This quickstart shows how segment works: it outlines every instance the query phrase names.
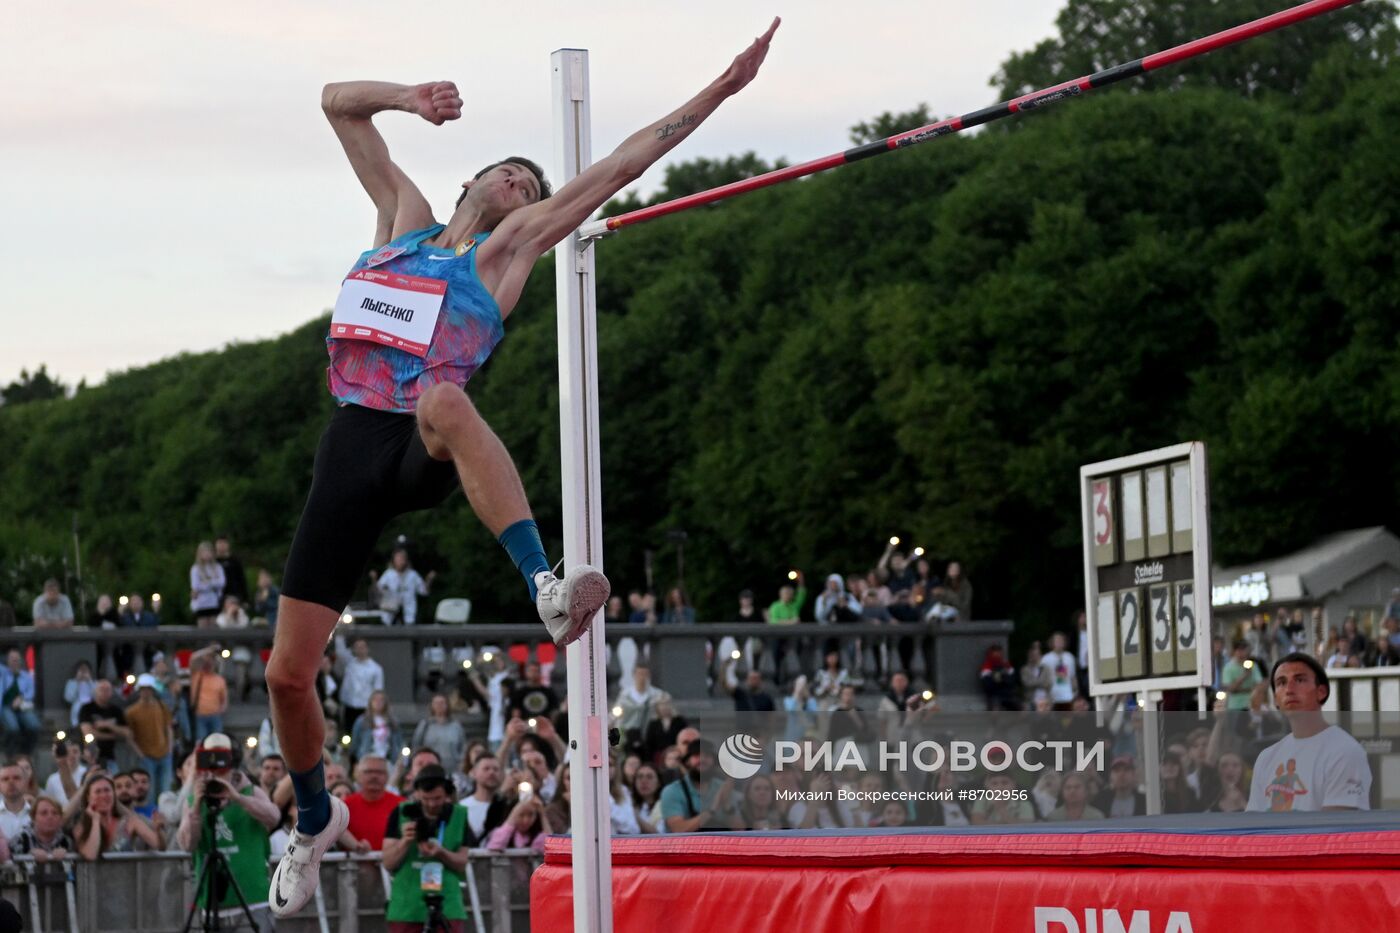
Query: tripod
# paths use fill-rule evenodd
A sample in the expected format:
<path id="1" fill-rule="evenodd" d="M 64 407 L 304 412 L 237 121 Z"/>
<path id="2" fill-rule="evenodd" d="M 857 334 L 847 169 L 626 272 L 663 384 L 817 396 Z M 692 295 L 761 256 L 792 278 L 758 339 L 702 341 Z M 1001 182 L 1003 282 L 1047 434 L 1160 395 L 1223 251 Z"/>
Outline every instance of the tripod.
<path id="1" fill-rule="evenodd" d="M 451 929 L 442 915 L 443 896 L 439 893 L 437 894 L 424 892 L 424 899 L 427 910 L 426 918 L 422 928 L 422 933 L 451 933 Z"/>
<path id="2" fill-rule="evenodd" d="M 210 806 L 210 798 L 205 798 L 202 838 L 199 845 L 204 858 L 200 874 L 195 883 L 196 896 L 189 909 L 182 933 L 191 933 L 197 911 L 200 891 L 205 897 L 199 929 L 205 932 L 223 930 L 220 904 L 228 888 L 232 889 L 251 932 L 256 933 L 259 929 L 245 896 L 239 887 L 226 857 L 216 844 L 216 823 L 219 806 Z M 236 929 L 239 923 L 235 919 L 229 929 Z"/>

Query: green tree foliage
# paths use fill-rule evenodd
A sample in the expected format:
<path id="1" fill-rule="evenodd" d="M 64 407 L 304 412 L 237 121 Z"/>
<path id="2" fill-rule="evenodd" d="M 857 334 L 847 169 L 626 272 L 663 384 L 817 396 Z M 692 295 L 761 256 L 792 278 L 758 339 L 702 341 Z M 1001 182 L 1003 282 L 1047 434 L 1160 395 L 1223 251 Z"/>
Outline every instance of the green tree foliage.
<path id="1" fill-rule="evenodd" d="M 1278 0 L 1069 0 L 1057 18 L 1058 35 L 1010 57 L 992 81 L 1003 100 L 1130 61 L 1273 14 L 1293 4 Z M 1297 93 L 1306 85 L 1312 68 L 1342 46 L 1349 55 L 1389 60 L 1396 52 L 1395 6 L 1387 0 L 1360 4 L 1192 61 L 1189 66 L 1171 68 L 1138 80 L 1137 88 L 1194 86 L 1226 89 L 1250 97 L 1273 93 Z"/>
<path id="2" fill-rule="evenodd" d="M 19 378 L 0 391 L 0 404 L 9 405 L 17 405 L 30 402 L 61 398 L 67 394 L 67 387 L 60 381 L 49 375 L 45 364 L 41 364 L 39 368 L 32 374 L 22 369 Z"/>
<path id="3" fill-rule="evenodd" d="M 746 585 L 767 601 L 791 565 L 819 575 L 867 569 L 892 532 L 964 563 L 978 590 L 978 617 L 1014 616 L 1032 630 L 1062 623 L 1080 599 L 1078 465 L 1197 437 L 1210 445 L 1216 557 L 1228 562 L 1279 553 L 1340 527 L 1400 523 L 1395 463 L 1400 456 L 1400 168 L 1400 69 L 1361 41 L 1317 52 L 1297 95 L 1241 95 L 1239 87 L 1194 81 L 1170 94 L 1105 93 L 1018 121 L 1019 132 L 957 136 L 624 231 L 598 244 L 599 368 L 606 564 L 619 588 L 641 585 L 648 550 L 660 589 L 675 582 L 675 530 L 686 531 L 685 580 L 703 618 L 723 617 Z M 226 530 L 248 566 L 280 568 L 305 495 L 317 437 L 327 417 L 322 317 L 280 339 L 172 360 L 119 375 L 70 399 L 0 408 L 0 566 L 26 555 L 63 555 L 73 512 L 82 516 L 85 570 L 97 589 L 160 589 L 177 611 L 195 542 Z M 531 280 L 497 354 L 469 389 L 518 462 L 552 555 L 559 554 L 559 427 L 552 259 Z M 384 533 L 376 563 L 399 533 L 410 536 L 420 568 L 439 570 L 438 594 L 471 595 L 479 619 L 528 619 L 523 583 L 459 494 L 438 510 L 401 517 Z M 675 168 L 666 197 L 766 169 L 745 156 Z M 878 117 L 853 131 L 857 140 L 925 121 L 924 111 Z M 1206 32 L 1178 3 L 1174 30 Z"/>

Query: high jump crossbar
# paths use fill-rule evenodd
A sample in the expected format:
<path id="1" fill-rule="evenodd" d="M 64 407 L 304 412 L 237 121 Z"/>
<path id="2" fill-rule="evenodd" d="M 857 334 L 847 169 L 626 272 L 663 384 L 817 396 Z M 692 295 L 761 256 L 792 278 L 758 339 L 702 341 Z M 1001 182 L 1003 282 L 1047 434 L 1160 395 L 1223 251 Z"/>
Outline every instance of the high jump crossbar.
<path id="1" fill-rule="evenodd" d="M 1082 95 L 1089 91 L 1166 67 L 1359 3 L 1365 0 L 1311 0 L 1302 4 L 1175 47 L 958 116 L 876 140 L 828 156 L 770 172 L 619 215 L 586 223 L 579 228 L 579 236 L 585 243 L 629 226 L 784 182 L 927 141 Z"/>

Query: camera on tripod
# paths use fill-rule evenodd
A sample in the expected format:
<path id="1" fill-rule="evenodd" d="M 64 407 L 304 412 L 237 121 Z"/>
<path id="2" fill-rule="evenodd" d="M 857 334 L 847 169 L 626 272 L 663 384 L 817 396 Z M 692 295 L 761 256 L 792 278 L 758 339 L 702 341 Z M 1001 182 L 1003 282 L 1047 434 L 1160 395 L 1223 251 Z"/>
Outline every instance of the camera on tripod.
<path id="1" fill-rule="evenodd" d="M 236 764 L 233 748 L 209 747 L 202 747 L 196 751 L 196 770 L 201 771 L 208 771 L 231 770 Z"/>
<path id="2" fill-rule="evenodd" d="M 210 812 L 216 812 L 222 808 L 233 790 L 230 785 L 209 775 L 216 772 L 233 770 L 237 763 L 236 754 L 232 747 L 221 747 L 219 743 L 210 748 L 207 743 L 196 751 L 195 756 L 196 769 L 206 780 L 204 801 Z"/>
<path id="3" fill-rule="evenodd" d="M 190 906 L 183 930 L 188 933 L 196 928 L 205 932 L 237 928 L 239 923 L 224 916 L 225 912 L 238 911 L 252 931 L 260 928 L 229 859 L 229 854 L 239 852 L 239 833 L 250 832 L 246 823 L 224 823 L 230 818 L 221 813 L 235 791 L 233 782 L 216 778 L 215 774 L 228 775 L 239 765 L 239 755 L 228 735 L 221 733 L 212 733 L 204 739 L 195 754 L 196 772 L 203 783 L 201 825 L 198 845 L 193 854 L 199 869 L 195 884 L 197 896 Z M 221 837 L 232 843 L 230 848 L 221 848 Z M 261 831 L 263 827 L 253 827 L 253 832 Z M 243 839 L 244 846 L 252 840 Z"/>

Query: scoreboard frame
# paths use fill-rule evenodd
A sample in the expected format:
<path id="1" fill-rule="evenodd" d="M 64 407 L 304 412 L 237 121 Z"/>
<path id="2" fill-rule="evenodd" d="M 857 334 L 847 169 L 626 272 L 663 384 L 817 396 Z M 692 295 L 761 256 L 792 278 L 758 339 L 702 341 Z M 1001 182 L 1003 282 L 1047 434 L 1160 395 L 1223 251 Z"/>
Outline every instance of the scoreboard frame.
<path id="1" fill-rule="evenodd" d="M 1206 450 L 1203 442 L 1195 441 L 1081 466 L 1080 473 L 1090 697 L 1208 687 L 1212 680 L 1211 564 Z M 1152 674 L 1154 668 L 1184 666 L 1178 618 L 1189 613 L 1193 629 L 1195 670 Z M 1166 647 L 1141 624 L 1143 593 L 1149 607 L 1156 604 L 1158 620 L 1169 604 L 1170 634 Z M 1101 593 L 1100 572 L 1122 578 L 1131 571 L 1131 585 Z M 1124 644 L 1122 624 L 1126 615 L 1137 634 L 1137 652 L 1128 652 L 1133 636 Z M 1103 651 L 1101 624 L 1114 630 L 1112 650 Z M 1186 563 L 1187 530 L 1176 527 L 1189 519 L 1189 576 L 1181 573 Z M 1189 490 L 1189 511 L 1180 500 L 1183 485 Z"/>

